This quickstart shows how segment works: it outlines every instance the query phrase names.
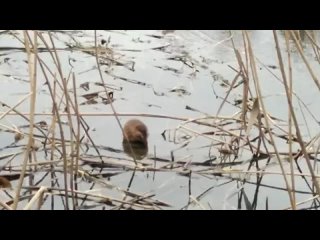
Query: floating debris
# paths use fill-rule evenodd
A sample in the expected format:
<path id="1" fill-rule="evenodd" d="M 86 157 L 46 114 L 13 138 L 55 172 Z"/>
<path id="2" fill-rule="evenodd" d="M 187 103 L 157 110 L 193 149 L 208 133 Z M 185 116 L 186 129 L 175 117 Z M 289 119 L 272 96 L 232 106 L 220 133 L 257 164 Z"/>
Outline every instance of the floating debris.
<path id="1" fill-rule="evenodd" d="M 168 92 L 173 92 L 178 94 L 178 96 L 187 95 L 192 95 L 190 94 L 192 93 L 187 90 L 186 89 L 184 86 L 179 86 L 181 87 L 175 87 Z"/>

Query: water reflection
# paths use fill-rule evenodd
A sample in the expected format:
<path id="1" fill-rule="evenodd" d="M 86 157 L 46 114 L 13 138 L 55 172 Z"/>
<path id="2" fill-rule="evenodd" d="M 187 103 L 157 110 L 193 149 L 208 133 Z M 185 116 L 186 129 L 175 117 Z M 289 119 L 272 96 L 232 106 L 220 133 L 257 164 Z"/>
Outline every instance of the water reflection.
<path id="1" fill-rule="evenodd" d="M 144 143 L 134 142 L 129 142 L 125 140 L 124 139 L 123 144 L 122 142 L 124 152 L 130 156 L 138 160 L 140 160 L 144 158 L 147 155 L 148 151 L 148 145 L 142 144 Z M 131 147 L 130 149 L 130 145 L 131 143 Z"/>

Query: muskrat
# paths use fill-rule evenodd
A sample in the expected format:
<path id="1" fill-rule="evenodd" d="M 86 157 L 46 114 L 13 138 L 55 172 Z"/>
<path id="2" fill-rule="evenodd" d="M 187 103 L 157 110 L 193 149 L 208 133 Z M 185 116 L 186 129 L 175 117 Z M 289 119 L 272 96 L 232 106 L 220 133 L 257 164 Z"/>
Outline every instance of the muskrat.
<path id="1" fill-rule="evenodd" d="M 137 119 L 132 119 L 125 123 L 123 130 L 123 143 L 124 151 L 131 156 L 134 154 L 136 158 L 141 159 L 147 154 L 148 150 L 148 144 L 147 140 L 148 136 L 148 130 L 146 125 L 141 121 Z"/>

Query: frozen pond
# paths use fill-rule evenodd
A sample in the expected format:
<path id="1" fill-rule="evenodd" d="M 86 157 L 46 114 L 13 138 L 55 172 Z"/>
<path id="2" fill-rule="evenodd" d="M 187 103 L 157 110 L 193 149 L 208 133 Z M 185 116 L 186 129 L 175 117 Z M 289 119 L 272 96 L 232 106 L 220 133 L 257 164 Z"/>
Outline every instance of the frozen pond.
<path id="1" fill-rule="evenodd" d="M 247 31 L 254 57 L 248 55 L 248 44 L 243 31 L 122 31 L 102 31 L 97 31 L 97 42 L 100 46 L 98 58 L 104 83 L 101 79 L 97 65 L 94 31 L 52 31 L 50 40 L 48 32 L 40 32 L 51 50 L 38 38 L 38 55 L 44 65 L 44 70 L 37 62 L 35 121 L 34 137 L 37 151 L 31 151 L 20 195 L 18 209 L 24 208 L 41 186 L 47 187 L 41 209 L 66 209 L 65 193 L 64 159 L 68 159 L 67 188 L 71 189 L 68 201 L 69 209 L 243 209 L 284 209 L 292 207 L 280 165 L 275 153 L 279 152 L 283 170 L 291 186 L 291 170 L 294 174 L 295 203 L 306 202 L 298 205 L 296 209 L 317 208 L 319 200 L 313 198 L 311 175 L 303 155 L 297 156 L 301 148 L 297 140 L 292 145 L 292 151 L 297 157 L 297 161 L 289 161 L 288 124 L 289 107 L 272 31 Z M 11 108 L 15 110 L 1 118 L 0 149 L 0 175 L 10 180 L 12 187 L 0 189 L 0 202 L 11 204 L 15 196 L 29 138 L 30 98 L 30 83 L 28 55 L 24 45 L 25 38 L 22 31 L 0 31 L 0 77 L 2 92 L 0 98 L 2 115 Z M 292 71 L 293 93 L 292 102 L 301 135 L 309 153 L 312 166 L 317 176 L 317 154 L 320 112 L 318 105 L 320 95 L 316 82 L 320 75 L 316 46 L 305 35 L 301 42 L 303 57 L 292 38 L 288 43 L 291 49 L 287 51 L 284 32 L 277 31 L 278 38 L 286 74 L 289 79 L 288 53 Z M 131 118 L 137 118 L 143 121 L 149 129 L 148 153 L 135 167 L 134 160 L 123 151 L 122 140 L 123 136 L 106 93 L 106 89 L 113 94 L 113 106 L 122 125 Z M 78 178 L 73 180 L 71 166 L 76 164 L 71 142 L 75 140 L 78 122 L 75 116 L 68 118 L 62 78 L 66 78 L 68 95 L 74 104 L 76 97 L 78 109 L 87 127 L 87 132 L 80 126 L 81 143 L 78 160 Z M 250 116 L 254 115 L 254 100 L 257 96 L 257 86 L 254 79 L 258 80 L 261 97 L 268 116 L 272 140 L 262 117 L 265 132 L 259 131 L 257 115 L 250 124 Z M 57 118 L 51 116 L 54 111 L 49 86 L 55 91 L 55 101 L 61 115 L 60 123 L 64 131 L 67 157 L 63 158 L 61 134 Z M 253 125 L 249 131 L 244 128 L 242 117 L 245 74 L 249 77 L 246 125 Z M 255 59 L 256 78 L 252 73 L 251 58 Z M 243 61 L 243 68 L 241 72 L 235 49 Z M 19 131 L 25 136 L 20 140 L 12 129 Z M 252 156 L 260 149 L 260 155 Z M 33 42 L 34 33 L 29 31 Z M 294 125 L 292 133 L 296 137 Z M 53 51 L 51 39 L 55 46 Z"/>

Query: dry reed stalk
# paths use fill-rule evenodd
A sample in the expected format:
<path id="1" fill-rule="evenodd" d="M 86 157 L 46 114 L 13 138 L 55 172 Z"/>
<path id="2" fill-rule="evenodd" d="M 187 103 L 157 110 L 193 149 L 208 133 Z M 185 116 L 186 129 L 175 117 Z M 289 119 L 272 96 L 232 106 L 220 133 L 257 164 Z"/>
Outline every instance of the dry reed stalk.
<path id="1" fill-rule="evenodd" d="M 50 173 L 51 181 L 51 187 L 54 187 L 54 180 L 55 176 L 54 171 L 54 164 L 53 166 L 54 160 L 54 151 L 56 147 L 55 133 L 56 123 L 56 119 L 54 113 L 52 116 L 51 125 L 48 132 L 48 138 L 51 133 L 51 139 L 50 158 L 50 162 L 51 162 L 50 166 L 50 170 L 51 174 Z M 53 210 L 54 208 L 54 196 L 51 195 L 51 204 Z M 54 82 L 53 91 L 54 96 L 56 96 L 56 82 Z M 52 112 L 54 112 L 54 108 L 52 105 Z M 40 65 L 41 67 L 41 64 Z M 55 102 L 55 99 L 54 100 Z"/>
<path id="2" fill-rule="evenodd" d="M 34 113 L 35 112 L 36 96 L 36 87 L 37 67 L 36 69 L 37 63 L 37 59 L 36 57 L 38 44 L 36 31 L 34 32 L 33 47 L 33 53 L 30 48 L 29 44 L 33 43 L 29 40 L 29 35 L 27 31 L 24 31 L 24 40 L 25 47 L 27 51 L 28 63 L 29 70 L 30 86 L 31 97 L 30 98 L 30 120 L 29 137 L 22 168 L 21 175 L 19 179 L 17 187 L 13 204 L 13 209 L 17 209 L 18 205 L 18 202 L 23 181 L 26 169 L 27 161 L 28 160 L 31 147 L 33 140 Z"/>
<path id="3" fill-rule="evenodd" d="M 300 105 L 301 103 L 303 106 L 314 120 L 317 124 L 318 121 L 314 114 L 311 111 L 308 107 L 297 94 L 298 93 L 295 93 L 292 89 L 292 93 L 298 101 Z M 263 63 L 257 58 L 256 58 L 259 63 L 264 66 L 265 70 L 269 72 L 273 77 L 283 85 L 283 81 L 276 75 Z"/>
<path id="4" fill-rule="evenodd" d="M 9 210 L 13 210 L 13 208 L 12 208 L 8 205 L 5 203 L 0 201 L 0 206 L 1 206 L 6 209 Z"/>
<path id="5" fill-rule="evenodd" d="M 319 90 L 320 90 L 320 83 L 318 79 L 314 73 L 307 59 L 306 58 L 301 45 L 297 38 L 295 33 L 292 30 L 288 32 L 290 32 L 291 36 L 294 41 L 299 53 L 307 68 L 311 76 Z"/>
<path id="6" fill-rule="evenodd" d="M 73 174 L 74 152 L 75 147 L 73 138 L 74 136 L 74 132 L 73 123 L 70 112 L 70 106 L 71 98 L 69 95 L 68 91 L 67 82 L 65 78 L 62 78 L 63 92 L 64 92 L 65 100 L 65 108 L 67 112 L 68 123 L 69 129 L 70 140 L 70 144 L 71 150 L 70 148 L 71 155 L 71 159 L 70 176 L 71 174 L 70 180 L 70 184 L 72 198 L 73 208 L 74 210 L 76 205 L 75 199 L 75 195 L 73 191 L 74 186 L 73 179 Z M 50 37 L 52 45 L 54 44 L 52 38 L 51 40 L 51 35 L 50 33 Z M 56 57 L 58 58 L 58 56 L 56 53 Z M 59 67 L 61 67 L 60 64 Z"/>
<path id="7" fill-rule="evenodd" d="M 316 58 L 316 59 L 320 64 L 320 48 L 317 43 L 315 33 L 315 31 L 311 31 L 311 33 L 310 35 L 308 31 L 306 31 L 306 34 L 310 41 L 311 41 L 312 45 L 311 45 L 315 54 Z"/>
<path id="8" fill-rule="evenodd" d="M 80 151 L 80 124 L 81 118 L 79 114 L 79 112 L 77 99 L 76 82 L 75 75 L 73 72 L 73 76 L 72 78 L 73 82 L 74 96 L 75 109 L 77 123 L 76 136 L 76 145 L 75 154 L 71 154 L 75 156 L 75 173 L 74 177 L 75 185 L 75 190 L 78 190 L 77 184 L 76 179 L 77 181 L 79 167 Z M 76 209 L 78 206 L 77 195 L 76 193 L 75 198 L 76 200 L 75 205 Z"/>
<path id="9" fill-rule="evenodd" d="M 245 35 L 248 43 L 248 47 L 250 60 L 250 65 L 252 73 L 252 75 L 256 91 L 259 102 L 263 112 L 264 116 L 267 116 L 267 114 L 262 97 L 261 90 L 260 86 L 257 72 L 256 67 L 254 54 L 251 46 L 251 42 L 248 34 L 245 30 Z M 293 200 L 291 192 L 290 194 L 291 189 L 287 178 L 285 174 L 285 171 L 281 160 L 275 143 L 274 142 L 273 136 L 270 131 L 268 133 L 274 149 L 276 153 L 276 157 L 278 161 L 282 173 L 285 181 L 286 186 L 289 192 L 289 197 L 291 205 L 292 207 L 293 205 Z M 263 118 L 265 119 L 265 125 L 267 129 L 270 129 L 269 122 L 267 118 Z"/>
<path id="10" fill-rule="evenodd" d="M 11 107 L 5 112 L 1 113 L 0 118 L 0 120 L 4 118 L 6 115 L 12 111 L 22 103 L 28 98 L 32 95 L 32 92 L 30 93 L 25 96 L 20 100 L 12 107 Z"/>
<path id="11" fill-rule="evenodd" d="M 28 167 L 33 166 L 43 166 L 48 165 L 55 164 L 63 162 L 62 160 L 51 160 L 53 161 L 49 160 L 51 161 L 39 161 L 32 163 L 28 163 L 27 165 Z M 13 165 L 9 167 L 12 168 L 13 171 L 15 168 L 21 167 L 21 165 Z"/>
<path id="12" fill-rule="evenodd" d="M 241 56 L 239 52 L 235 46 L 233 39 L 232 40 L 232 46 L 235 53 L 236 59 L 237 59 L 240 70 L 241 75 L 243 80 L 243 85 L 242 104 L 242 118 L 241 118 L 244 125 L 244 129 L 246 130 L 247 129 L 246 124 L 246 118 L 247 108 L 248 94 L 252 95 L 250 91 L 249 84 L 249 77 L 248 75 L 249 63 L 246 40 L 244 36 L 243 34 L 243 43 L 245 47 L 246 67 L 242 60 Z"/>
<path id="13" fill-rule="evenodd" d="M 89 200 L 96 202 L 101 203 L 101 200 L 104 202 L 114 203 L 112 202 L 123 204 L 131 204 L 131 202 L 125 201 L 111 197 L 106 196 L 101 194 L 97 194 L 89 192 L 79 191 L 74 190 L 78 195 L 82 195 L 86 196 Z M 65 192 L 63 194 L 67 195 L 72 192 L 71 191 L 69 188 L 66 193 L 64 188 L 53 188 L 47 187 L 46 192 L 47 190 L 48 194 L 50 193 L 53 195 L 61 195 L 60 191 L 61 192 Z M 133 206 L 138 207 L 145 209 L 153 209 L 148 206 L 141 204 L 136 203 L 132 202 Z M 25 189 L 38 190 L 41 188 L 39 187 L 24 187 Z M 133 196 L 141 199 L 146 198 L 143 196 L 134 194 Z M 168 206 L 170 206 L 170 205 L 157 200 L 160 204 L 164 204 Z M 96 200 L 98 199 L 102 199 L 100 200 Z"/>
<path id="14" fill-rule="evenodd" d="M 296 129 L 296 132 L 299 144 L 301 148 L 301 150 L 306 160 L 307 165 L 310 172 L 312 176 L 312 180 L 315 187 L 318 195 L 320 194 L 320 189 L 319 184 L 316 178 L 310 161 L 309 156 L 306 150 L 298 124 L 295 114 L 292 102 L 290 98 L 290 94 L 286 76 L 284 69 L 281 52 L 280 51 L 279 44 L 276 31 L 273 31 L 274 36 L 275 40 L 277 53 L 281 72 L 285 89 L 286 92 L 289 109 L 291 115 Z M 292 32 L 290 32 L 292 37 Z M 292 207 L 294 207 L 293 204 Z"/>
<path id="15" fill-rule="evenodd" d="M 138 197 L 136 197 L 126 202 L 125 204 L 123 203 L 117 207 L 112 209 L 113 210 L 119 210 L 123 208 L 127 209 L 131 209 L 133 207 L 133 203 L 136 203 L 143 200 L 148 199 L 153 200 L 150 198 L 154 196 L 154 194 L 150 194 L 150 195 Z M 148 203 L 153 207 L 153 210 L 160 209 L 160 210 L 162 209 L 155 204 L 151 202 L 152 203 Z M 128 206 L 126 208 L 126 205 L 130 205 Z"/>
<path id="16" fill-rule="evenodd" d="M 37 200 L 40 201 L 43 195 L 43 192 L 44 194 L 47 190 L 47 187 L 43 186 L 41 186 L 37 192 L 33 197 L 23 209 L 24 210 L 30 210 L 33 205 Z"/>
<path id="17" fill-rule="evenodd" d="M 242 121 L 236 117 L 230 116 L 220 116 L 214 117 L 216 116 L 210 116 L 200 117 L 195 119 L 190 117 L 179 117 L 164 115 L 155 114 L 139 113 L 117 113 L 118 116 L 135 117 L 142 117 L 159 118 L 175 120 L 180 121 L 184 121 L 193 122 L 197 124 L 209 126 L 217 126 L 208 123 L 204 123 L 197 120 L 206 119 L 229 120 Z M 80 112 L 76 113 L 71 113 L 71 115 L 79 115 L 80 117 L 84 117 L 84 116 L 88 117 L 103 116 L 108 116 L 112 117 L 116 115 L 113 113 L 105 113 L 103 112 L 99 113 L 81 112 L 83 113 Z M 52 116 L 52 113 L 36 113 L 33 115 L 38 116 Z M 67 116 L 67 113 L 60 112 L 60 116 Z M 27 116 L 30 114 L 25 112 L 24 112 L 20 114 L 23 114 Z M 6 115 L 18 115 L 15 113 L 9 113 Z M 1 111 L 0 114 L 2 113 Z"/>
<path id="18" fill-rule="evenodd" d="M 6 107 L 10 109 L 9 110 L 5 112 L 2 112 L 1 115 L 0 120 L 7 115 L 18 115 L 24 119 L 28 122 L 29 122 L 29 120 L 26 116 L 22 114 L 17 110 L 15 108 L 17 107 L 31 95 L 31 93 L 29 94 L 21 100 L 15 106 L 11 107 L 5 103 L 1 102 L 0 103 L 1 105 Z M 17 132 L 18 130 L 2 124 L 0 124 L 0 126 L 9 130 L 13 132 L 19 133 L 21 132 Z M 35 124 L 34 123 L 34 127 L 45 136 L 45 134 L 42 129 Z M 9 114 L 12 112 L 14 112 L 13 114 Z M 30 115 L 30 113 L 26 114 L 29 115 Z M 25 133 L 24 135 L 26 135 Z"/>
<path id="19" fill-rule="evenodd" d="M 187 205 L 195 204 L 199 206 L 202 210 L 206 210 L 206 208 L 196 199 L 198 198 L 193 197 L 195 196 L 189 195 L 189 197 L 191 200 L 189 204 Z"/>
<path id="20" fill-rule="evenodd" d="M 67 166 L 67 162 L 66 155 L 67 157 L 66 146 L 63 128 L 61 122 L 61 118 L 60 113 L 58 109 L 57 103 L 55 101 L 55 95 L 53 95 L 52 88 L 49 81 L 48 80 L 44 70 L 42 64 L 40 63 L 41 68 L 47 81 L 47 85 L 53 102 L 53 112 L 57 119 L 57 121 L 61 138 L 62 150 L 62 157 L 64 161 L 64 185 L 66 190 L 68 187 Z M 56 51 L 54 51 L 55 55 L 54 56 L 52 52 L 50 52 L 51 57 L 55 64 L 61 79 L 63 79 L 63 74 L 62 72 L 60 63 L 59 58 Z M 48 44 L 44 39 L 41 34 L 38 34 L 39 38 L 40 38 L 47 48 L 49 48 Z M 66 208 L 68 211 L 69 207 L 68 196 L 65 196 Z M 54 50 L 55 48 L 54 43 L 50 37 L 53 48 Z M 55 76 L 54 78 L 54 82 L 58 82 Z"/>
<path id="21" fill-rule="evenodd" d="M 46 80 L 46 81 L 49 86 L 49 81 L 47 76 L 44 70 L 47 69 L 47 70 L 55 80 L 56 78 L 55 74 L 50 70 L 50 69 L 45 62 L 40 59 L 38 55 L 38 59 L 40 63 L 41 68 Z M 88 132 L 89 128 L 88 126 L 82 117 L 81 115 L 81 125 L 83 128 L 86 134 L 86 135 L 92 144 L 98 155 L 100 155 L 100 154 L 95 144 L 90 136 L 90 135 Z M 48 49 L 49 47 L 42 35 L 42 34 L 39 33 L 39 37 L 43 42 Z M 51 56 L 54 60 L 55 64 L 58 69 L 59 70 L 59 61 L 55 61 L 53 54 L 50 51 Z M 73 106 L 72 101 L 69 95 L 69 94 L 65 97 L 69 98 L 70 103 L 73 109 L 75 109 L 75 106 Z M 59 81 L 56 81 L 53 83 L 57 83 L 62 90 L 64 89 L 62 85 Z M 69 115 L 73 115 L 73 113 L 60 113 L 60 116 Z M 59 71 L 59 72 L 61 78 L 62 71 Z M 59 105 L 59 107 L 62 102 L 62 97 Z"/>
<path id="22" fill-rule="evenodd" d="M 233 39 L 232 40 L 232 44 L 235 54 L 240 70 L 241 75 L 243 80 L 243 88 L 242 101 L 241 114 L 241 118 L 244 130 L 247 131 L 248 125 L 247 127 L 246 115 L 248 111 L 248 107 L 247 103 L 249 98 L 249 93 L 252 99 L 252 94 L 249 85 L 249 77 L 248 73 L 249 69 L 249 63 L 248 44 L 245 37 L 243 33 L 242 32 L 243 43 L 245 50 L 246 66 L 244 63 L 241 57 L 240 53 L 236 48 Z M 246 141 L 244 142 L 248 143 L 251 150 L 253 153 L 253 147 L 250 141 L 249 142 L 249 137 L 248 134 L 246 137 Z M 243 150 L 241 149 L 240 153 L 238 154 L 240 158 L 241 158 Z"/>
<path id="23" fill-rule="evenodd" d="M 300 202 L 296 203 L 294 210 L 295 208 L 296 210 L 296 207 L 305 203 L 315 200 L 320 197 L 319 195 L 316 195 L 312 197 Z M 287 210 L 294 209 L 290 207 L 283 210 Z"/>
<path id="24" fill-rule="evenodd" d="M 292 117 L 289 110 L 288 116 L 289 132 L 288 136 L 289 138 L 288 145 L 289 143 L 289 159 L 290 163 L 291 179 L 292 192 L 291 192 L 293 200 L 292 210 L 296 210 L 296 206 L 295 187 L 295 182 L 293 165 L 293 161 L 294 161 L 292 153 Z M 292 94 L 293 90 L 292 75 L 291 58 L 289 40 L 289 34 L 286 30 L 285 33 L 285 39 L 288 56 L 287 55 L 288 60 L 289 86 L 289 94 L 288 96 L 291 102 L 292 102 Z"/>
<path id="25" fill-rule="evenodd" d="M 232 81 L 226 95 L 223 100 L 221 104 L 218 109 L 217 113 L 216 114 L 216 119 L 219 114 L 229 95 L 231 92 L 236 82 L 240 76 L 241 75 L 240 72 L 238 72 L 234 79 Z"/>
<path id="26" fill-rule="evenodd" d="M 66 81 L 63 75 L 59 57 L 56 50 L 55 45 L 50 32 L 48 32 L 49 37 L 52 47 L 53 47 L 54 57 L 52 56 L 53 61 L 54 61 L 62 82 L 63 86 L 63 92 L 65 97 L 65 101 L 67 112 L 68 119 L 70 128 L 72 129 L 72 121 L 70 115 L 70 108 L 68 102 L 68 94 Z M 64 137 L 64 132 L 60 122 L 60 116 L 58 112 L 58 108 L 57 107 L 55 108 L 59 126 L 61 139 L 64 164 L 63 163 L 64 173 L 64 185 L 66 190 L 68 187 L 68 173 L 67 175 L 68 168 L 68 164 L 66 154 L 67 156 L 66 149 L 66 145 Z M 66 209 L 69 210 L 69 203 L 67 195 L 65 198 L 66 204 Z M 72 130 L 70 130 L 70 134 L 72 138 Z M 71 183 L 73 181 L 72 176 L 70 179 Z M 44 41 L 47 47 L 49 45 Z M 43 38 L 42 41 L 44 40 Z"/>
<path id="27" fill-rule="evenodd" d="M 215 173 L 224 174 L 237 174 L 241 175 L 242 174 L 246 174 L 251 175 L 249 174 L 256 175 L 282 175 L 282 172 L 268 171 L 264 170 L 254 171 L 250 170 L 234 169 L 226 168 L 220 169 L 212 168 L 210 169 L 194 170 L 193 173 L 198 174 L 217 174 Z M 311 174 L 299 173 L 296 173 L 292 174 L 296 177 L 308 177 L 312 178 L 312 176 Z M 284 173 L 289 176 L 291 176 L 292 175 L 291 171 L 290 173 Z M 320 175 L 315 175 L 316 178 L 320 178 Z"/>
<path id="28" fill-rule="evenodd" d="M 128 138 L 124 132 L 123 128 L 120 122 L 119 117 L 113 105 L 112 100 L 111 98 L 110 100 L 110 96 L 106 87 L 106 86 L 102 73 L 100 66 L 98 55 L 97 38 L 97 32 L 95 29 L 94 33 L 95 47 L 95 57 L 98 70 L 100 77 L 100 79 L 104 87 L 105 93 L 106 91 L 107 98 L 110 104 L 112 111 L 113 112 L 119 126 L 123 135 L 129 143 Z M 132 147 L 131 144 L 129 144 L 130 150 L 132 154 L 133 159 L 136 165 L 137 165 L 137 160 L 136 158 Z"/>

